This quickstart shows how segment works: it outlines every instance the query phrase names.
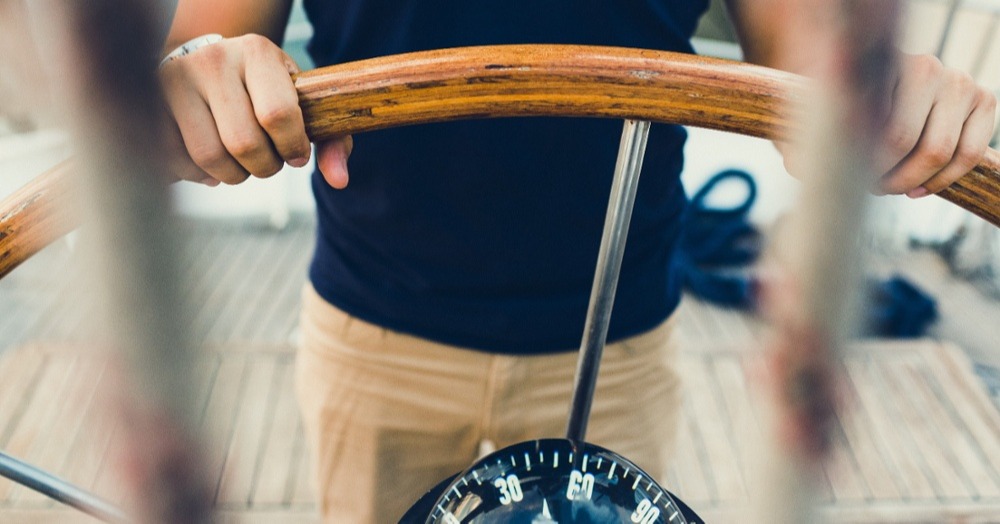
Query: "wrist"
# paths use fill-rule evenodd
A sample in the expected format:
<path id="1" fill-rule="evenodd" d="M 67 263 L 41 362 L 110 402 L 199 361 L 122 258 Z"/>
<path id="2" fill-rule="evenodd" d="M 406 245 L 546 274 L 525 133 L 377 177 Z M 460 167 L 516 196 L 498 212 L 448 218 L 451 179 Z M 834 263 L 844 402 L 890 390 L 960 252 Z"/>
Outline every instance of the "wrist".
<path id="1" fill-rule="evenodd" d="M 158 66 L 160 69 L 169 62 L 187 55 L 203 47 L 217 43 L 225 39 L 219 34 L 212 33 L 196 37 L 182 44 L 166 55 L 160 62 Z"/>

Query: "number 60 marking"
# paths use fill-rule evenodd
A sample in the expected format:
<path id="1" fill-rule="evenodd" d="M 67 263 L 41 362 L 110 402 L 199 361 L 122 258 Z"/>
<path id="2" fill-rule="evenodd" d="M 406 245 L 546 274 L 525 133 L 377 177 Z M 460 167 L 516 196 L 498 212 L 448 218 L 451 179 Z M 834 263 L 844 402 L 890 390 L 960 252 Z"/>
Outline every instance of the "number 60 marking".
<path id="1" fill-rule="evenodd" d="M 567 500 L 591 500 L 593 496 L 593 492 L 595 483 L 595 476 L 589 473 L 584 474 L 577 470 L 573 470 L 570 475 L 569 482 L 567 487 L 566 496 Z"/>

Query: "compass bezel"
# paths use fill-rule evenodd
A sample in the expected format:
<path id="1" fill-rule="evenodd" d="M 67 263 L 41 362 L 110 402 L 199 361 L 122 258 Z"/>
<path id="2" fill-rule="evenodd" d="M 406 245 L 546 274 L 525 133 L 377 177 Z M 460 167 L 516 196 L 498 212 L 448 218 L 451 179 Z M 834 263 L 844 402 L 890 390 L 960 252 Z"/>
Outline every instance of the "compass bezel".
<path id="1" fill-rule="evenodd" d="M 593 444 L 565 439 L 540 439 L 516 444 L 487 455 L 462 472 L 441 483 L 419 501 L 400 523 L 450 524 L 472 522 L 575 522 L 575 518 L 567 520 L 565 514 L 583 515 L 582 519 L 601 515 L 605 519 L 612 515 L 619 521 L 641 524 L 668 523 L 666 524 L 702 523 L 695 513 L 636 464 L 614 452 Z"/>

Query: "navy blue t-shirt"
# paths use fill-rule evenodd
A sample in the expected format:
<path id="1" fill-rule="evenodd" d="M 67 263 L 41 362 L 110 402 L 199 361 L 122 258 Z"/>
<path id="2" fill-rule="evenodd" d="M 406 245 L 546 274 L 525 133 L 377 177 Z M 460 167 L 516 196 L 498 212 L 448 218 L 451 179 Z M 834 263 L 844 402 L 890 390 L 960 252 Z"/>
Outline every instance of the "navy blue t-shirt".
<path id="1" fill-rule="evenodd" d="M 580 343 L 622 125 L 617 120 L 527 118 L 453 122 L 380 131 L 357 136 L 349 163 L 350 185 L 345 191 L 331 189 L 317 172 L 312 179 L 318 207 L 318 241 L 309 276 L 319 294 L 336 306 L 365 321 L 448 344 L 501 353 L 522 354 L 575 349 Z M 304 0 L 316 33 L 308 48 L 318 66 L 404 52 L 461 46 L 514 43 L 565 43 L 620 46 L 692 52 L 688 41 L 708 0 Z M 678 126 L 658 126 L 651 129 L 609 333 L 613 341 L 654 328 L 676 308 L 681 291 L 669 268 L 686 199 L 679 181 L 685 132 Z"/>

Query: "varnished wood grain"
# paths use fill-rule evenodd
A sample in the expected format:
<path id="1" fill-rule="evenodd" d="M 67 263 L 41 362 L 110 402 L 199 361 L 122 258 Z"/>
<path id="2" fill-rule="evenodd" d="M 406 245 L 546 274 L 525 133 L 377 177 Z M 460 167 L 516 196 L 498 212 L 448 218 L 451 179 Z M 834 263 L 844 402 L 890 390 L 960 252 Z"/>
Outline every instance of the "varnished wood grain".
<path id="1" fill-rule="evenodd" d="M 71 186 L 68 182 L 73 173 L 71 163 L 62 163 L 36 178 L 0 202 L 0 279 L 16 267 L 46 246 L 70 231 L 76 222 L 72 209 Z"/>
<path id="2" fill-rule="evenodd" d="M 295 80 L 309 135 L 314 140 L 394 127 L 460 119 L 537 116 L 630 118 L 711 128 L 765 138 L 782 138 L 793 131 L 784 110 L 804 83 L 792 74 L 743 63 L 661 51 L 569 45 L 512 45 L 439 50 L 391 56 L 331 66 L 300 74 Z M 69 216 L 67 181 L 72 170 L 64 165 L 40 177 L 0 203 L 0 278 L 44 246 L 68 231 L 74 222 Z M 981 165 L 939 195 L 1000 227 L 1000 153 L 990 150 Z"/>
<path id="3" fill-rule="evenodd" d="M 975 214 L 1000 228 L 1000 152 L 990 148 L 981 162 L 970 172 L 949 187 L 936 194 L 939 196 Z"/>
<path id="4" fill-rule="evenodd" d="M 749 64 L 662 51 L 570 45 L 512 45 L 448 49 L 383 57 L 328 67 L 300 74 L 295 80 L 311 137 L 318 139 L 391 127 L 461 119 L 525 116 L 554 116 L 628 118 L 705 127 L 761 137 L 785 136 L 789 129 L 782 110 L 801 80 L 794 75 Z"/>

